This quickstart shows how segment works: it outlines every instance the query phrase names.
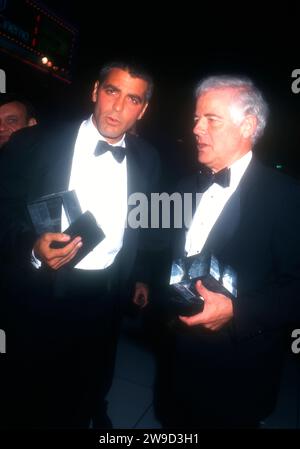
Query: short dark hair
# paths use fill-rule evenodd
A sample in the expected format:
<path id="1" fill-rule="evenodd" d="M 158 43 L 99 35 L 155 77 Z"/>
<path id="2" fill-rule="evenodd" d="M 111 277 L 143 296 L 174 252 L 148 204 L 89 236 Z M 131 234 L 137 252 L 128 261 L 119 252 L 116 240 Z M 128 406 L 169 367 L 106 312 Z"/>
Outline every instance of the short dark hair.
<path id="1" fill-rule="evenodd" d="M 10 93 L 1 93 L 0 96 L 0 107 L 6 104 L 10 103 L 15 102 L 19 103 L 23 105 L 26 111 L 26 117 L 28 121 L 32 118 L 36 118 L 37 114 L 35 109 L 31 103 L 25 98 L 22 96 L 18 94 Z"/>
<path id="2" fill-rule="evenodd" d="M 116 61 L 107 63 L 100 69 L 98 79 L 98 80 L 101 85 L 106 79 L 111 70 L 116 68 L 129 72 L 130 76 L 142 79 L 148 83 L 146 94 L 146 101 L 149 101 L 152 95 L 154 86 L 153 79 L 145 67 L 140 64 L 134 62 Z"/>

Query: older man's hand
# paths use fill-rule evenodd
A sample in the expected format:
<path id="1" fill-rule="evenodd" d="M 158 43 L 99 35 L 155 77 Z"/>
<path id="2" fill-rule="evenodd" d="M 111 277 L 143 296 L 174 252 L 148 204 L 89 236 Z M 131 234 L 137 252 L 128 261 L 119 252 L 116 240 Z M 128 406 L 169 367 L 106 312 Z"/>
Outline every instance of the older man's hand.
<path id="1" fill-rule="evenodd" d="M 188 326 L 192 326 L 201 325 L 206 328 L 214 331 L 218 330 L 223 327 L 226 323 L 230 321 L 233 316 L 233 308 L 231 299 L 222 294 L 216 293 L 209 290 L 205 288 L 201 281 L 197 281 L 196 288 L 199 294 L 203 297 L 204 301 L 204 307 L 202 312 L 192 316 L 188 317 L 180 316 L 179 319 Z"/>

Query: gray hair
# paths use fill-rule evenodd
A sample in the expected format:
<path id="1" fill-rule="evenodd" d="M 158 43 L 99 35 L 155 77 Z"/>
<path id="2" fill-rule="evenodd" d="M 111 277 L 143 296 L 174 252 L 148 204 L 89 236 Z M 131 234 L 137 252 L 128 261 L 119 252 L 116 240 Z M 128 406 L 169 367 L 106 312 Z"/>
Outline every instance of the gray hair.
<path id="1" fill-rule="evenodd" d="M 257 128 L 252 138 L 253 142 L 256 142 L 258 138 L 262 136 L 268 117 L 268 106 L 261 93 L 254 85 L 252 81 L 248 78 L 223 75 L 213 76 L 203 79 L 196 87 L 195 92 L 196 98 L 211 90 L 218 89 L 231 88 L 236 89 L 238 95 L 235 101 L 243 117 L 238 119 L 232 116 L 233 120 L 238 126 L 247 114 L 253 114 L 257 119 Z"/>

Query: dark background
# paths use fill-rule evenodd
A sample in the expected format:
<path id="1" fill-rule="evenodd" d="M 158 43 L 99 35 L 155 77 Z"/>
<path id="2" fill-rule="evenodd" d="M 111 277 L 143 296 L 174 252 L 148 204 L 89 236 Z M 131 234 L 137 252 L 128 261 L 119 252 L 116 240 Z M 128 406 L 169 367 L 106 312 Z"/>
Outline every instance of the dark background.
<path id="1" fill-rule="evenodd" d="M 238 8 L 215 4 L 204 8 L 202 3 L 188 4 L 151 4 L 143 2 L 136 5 L 127 2 L 121 6 L 112 2 L 108 3 L 91 1 L 86 1 L 81 4 L 48 0 L 43 3 L 77 28 L 79 32 L 78 44 L 74 62 L 73 81 L 71 85 L 60 82 L 51 75 L 42 73 L 1 54 L 1 65 L 7 75 L 7 91 L 20 91 L 30 98 L 37 107 L 41 121 L 50 125 L 55 120 L 86 117 L 91 111 L 90 94 L 99 67 L 106 61 L 128 58 L 141 62 L 150 70 L 155 80 L 155 92 L 148 111 L 139 125 L 138 132 L 158 147 L 171 181 L 192 170 L 195 164 L 192 133 L 193 101 L 193 89 L 196 82 L 204 76 L 215 73 L 230 73 L 247 75 L 262 89 L 269 104 L 271 113 L 265 135 L 258 144 L 256 151 L 265 162 L 272 165 L 281 164 L 283 171 L 300 178 L 300 95 L 292 92 L 292 71 L 300 67 L 300 56 L 298 41 L 298 11 L 293 7 L 271 7 L 265 12 L 253 4 L 241 3 Z"/>

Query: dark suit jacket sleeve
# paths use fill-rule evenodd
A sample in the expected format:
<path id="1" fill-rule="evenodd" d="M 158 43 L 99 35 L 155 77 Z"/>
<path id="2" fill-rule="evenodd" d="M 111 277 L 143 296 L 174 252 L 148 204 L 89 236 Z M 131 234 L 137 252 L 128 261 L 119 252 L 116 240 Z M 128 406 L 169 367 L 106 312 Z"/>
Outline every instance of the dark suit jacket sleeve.
<path id="1" fill-rule="evenodd" d="M 297 183 L 291 183 L 290 188 L 283 191 L 280 199 L 276 200 L 278 206 L 273 228 L 269 230 L 271 235 L 269 252 L 272 251 L 273 269 L 274 275 L 265 281 L 263 286 L 240 296 L 233 302 L 234 310 L 234 325 L 237 337 L 242 338 L 254 335 L 294 323 L 300 324 L 300 189 Z"/>
<path id="2" fill-rule="evenodd" d="M 30 182 L 34 175 L 32 162 L 35 158 L 36 149 L 37 147 L 36 143 L 39 137 L 40 131 L 38 127 L 26 128 L 19 132 L 15 133 L 4 149 L 0 156 L 0 247 L 2 260 L 6 262 L 27 263 L 30 261 L 31 250 L 36 237 L 29 222 L 25 205 Z"/>
<path id="3" fill-rule="evenodd" d="M 32 268 L 30 261 L 32 248 L 37 237 L 31 224 L 26 206 L 28 202 L 43 195 L 66 189 L 66 174 L 69 169 L 75 140 L 78 132 L 78 122 L 74 123 L 60 123 L 44 126 L 38 125 L 20 130 L 14 134 L 0 155 L 0 248 L 5 250 L 7 254 L 14 256 L 16 263 L 20 262 Z"/>

